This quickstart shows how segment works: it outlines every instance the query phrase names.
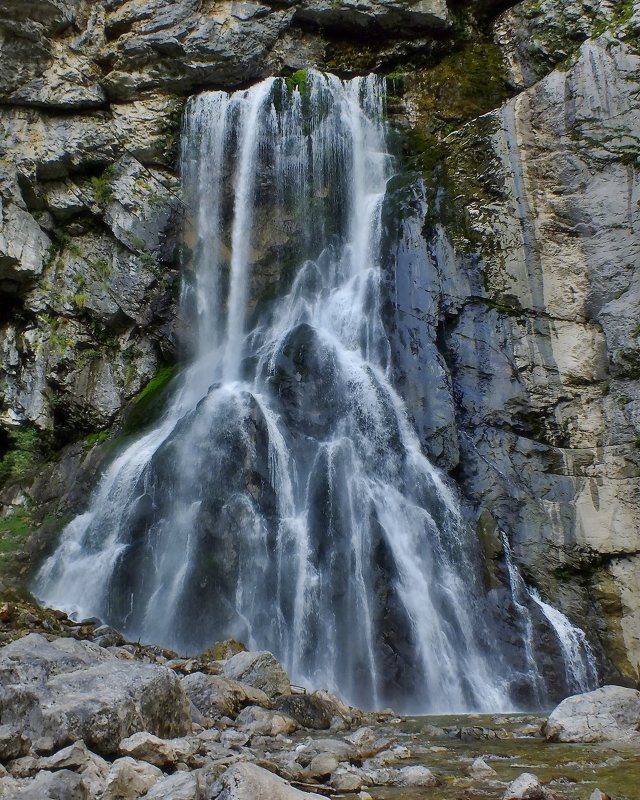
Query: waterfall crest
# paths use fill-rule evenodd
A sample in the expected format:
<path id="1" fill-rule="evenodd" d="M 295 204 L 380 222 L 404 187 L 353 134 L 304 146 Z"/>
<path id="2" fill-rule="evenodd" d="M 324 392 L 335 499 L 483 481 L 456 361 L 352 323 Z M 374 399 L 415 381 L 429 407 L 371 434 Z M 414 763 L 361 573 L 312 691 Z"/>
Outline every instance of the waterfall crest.
<path id="1" fill-rule="evenodd" d="M 278 654 L 296 682 L 326 687 L 365 707 L 389 704 L 406 711 L 498 710 L 513 707 L 509 684 L 518 676 L 501 651 L 482 587 L 476 539 L 464 524 L 455 492 L 427 460 L 390 379 L 389 346 L 380 313 L 381 212 L 394 164 L 386 145 L 383 84 L 376 76 L 346 81 L 311 71 L 300 88 L 272 78 L 244 92 L 207 92 L 189 101 L 184 128 L 182 164 L 194 277 L 184 285 L 183 302 L 193 321 L 196 356 L 177 382 L 164 418 L 115 458 L 96 489 L 88 510 L 67 525 L 58 547 L 37 574 L 35 592 L 42 601 L 82 617 L 98 615 L 130 636 L 191 653 L 227 636 Z M 277 295 L 269 305 L 256 296 L 256 266 L 268 241 Z"/>

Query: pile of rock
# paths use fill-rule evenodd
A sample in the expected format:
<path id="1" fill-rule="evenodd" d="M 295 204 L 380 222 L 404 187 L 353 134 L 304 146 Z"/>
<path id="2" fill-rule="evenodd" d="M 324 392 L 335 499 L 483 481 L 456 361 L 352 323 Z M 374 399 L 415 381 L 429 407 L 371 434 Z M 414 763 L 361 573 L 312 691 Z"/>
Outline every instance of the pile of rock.
<path id="1" fill-rule="evenodd" d="M 431 786 L 437 781 L 425 766 L 394 767 L 410 753 L 366 723 L 378 720 L 348 706 L 326 692 L 294 693 L 285 670 L 270 652 L 246 652 L 236 643 L 227 643 L 196 658 L 171 658 L 165 651 L 128 644 L 113 629 L 95 627 L 95 642 L 30 633 L 0 649 L 0 798 L 135 800 L 140 797 L 179 800 L 262 798 L 273 800 L 313 796 L 291 785 L 312 788 L 324 783 L 338 791 L 358 791 L 370 785 Z M 307 738 L 293 750 L 290 735 L 301 729 L 344 733 L 342 738 Z"/>
<path id="2" fill-rule="evenodd" d="M 439 778 L 415 756 L 420 754 L 408 736 L 401 740 L 392 712 L 364 714 L 326 692 L 305 693 L 291 686 L 288 675 L 271 652 L 248 652 L 236 642 L 221 643 L 197 657 L 181 658 L 155 647 L 144 647 L 124 642 L 119 632 L 105 626 L 86 624 L 94 641 L 30 633 L 0 648 L 0 797 L 15 800 L 136 800 L 292 800 L 348 793 L 365 800 L 378 787 L 417 788 L 437 786 Z M 565 700 L 546 722 L 546 738 L 570 741 L 598 728 L 611 738 L 634 738 L 640 723 L 640 692 L 607 686 L 593 693 Z M 532 774 L 522 774 L 507 786 L 483 758 L 477 758 L 468 766 L 468 775 L 505 800 L 553 800 L 554 794 Z M 485 728 L 436 729 L 449 738 L 487 739 Z"/>

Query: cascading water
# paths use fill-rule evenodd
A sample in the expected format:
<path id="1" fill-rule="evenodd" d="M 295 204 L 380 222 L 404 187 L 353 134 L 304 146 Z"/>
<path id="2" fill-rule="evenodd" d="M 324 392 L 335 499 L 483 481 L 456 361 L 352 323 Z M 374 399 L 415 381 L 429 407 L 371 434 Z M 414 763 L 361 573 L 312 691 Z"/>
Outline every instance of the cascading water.
<path id="1" fill-rule="evenodd" d="M 598 673 L 595 657 L 583 631 L 572 624 L 568 618 L 557 609 L 542 600 L 536 589 L 527 586 L 513 559 L 508 538 L 503 531 L 502 541 L 512 597 L 523 631 L 523 639 L 526 667 L 537 700 L 540 705 L 545 705 L 547 701 L 545 681 L 538 665 L 535 653 L 534 625 L 530 610 L 531 601 L 537 606 L 553 632 L 560 650 L 564 666 L 566 690 L 570 693 L 579 693 L 588 691 L 598 686 Z"/>
<path id="2" fill-rule="evenodd" d="M 196 358 L 178 381 L 167 411 L 156 427 L 127 447 L 105 472 L 86 513 L 73 520 L 37 576 L 35 590 L 41 601 L 79 615 L 102 617 L 131 637 L 193 652 L 229 635 L 254 648 L 269 648 L 283 660 L 295 680 L 335 690 L 353 702 L 374 707 L 390 702 L 407 711 L 497 710 L 513 706 L 508 690 L 515 673 L 495 643 L 490 612 L 475 577 L 480 571 L 475 541 L 463 522 L 455 493 L 425 458 L 389 376 L 389 346 L 380 315 L 381 212 L 394 166 L 385 142 L 382 83 L 374 76 L 348 82 L 311 72 L 300 91 L 275 78 L 233 95 L 211 91 L 189 101 L 183 137 L 182 167 L 190 226 L 186 240 L 193 254 L 195 281 L 186 281 L 183 300 L 196 325 Z M 280 295 L 256 321 L 257 294 Z"/>

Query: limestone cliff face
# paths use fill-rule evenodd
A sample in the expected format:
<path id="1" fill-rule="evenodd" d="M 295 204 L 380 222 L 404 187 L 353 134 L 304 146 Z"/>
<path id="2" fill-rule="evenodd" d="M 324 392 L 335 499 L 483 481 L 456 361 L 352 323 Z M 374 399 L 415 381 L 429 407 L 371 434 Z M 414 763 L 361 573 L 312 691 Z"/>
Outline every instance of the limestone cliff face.
<path id="1" fill-rule="evenodd" d="M 528 578 L 598 639 L 605 670 L 637 681 L 640 658 L 640 455 L 639 356 L 640 182 L 638 171 L 640 136 L 638 10 L 599 6 L 602 15 L 589 20 L 566 4 L 519 5 L 495 23 L 496 40 L 505 48 L 512 85 L 525 89 L 499 108 L 446 136 L 444 157 L 427 177 L 435 188 L 429 194 L 440 210 L 428 218 L 425 259 L 412 265 L 416 304 L 429 313 L 411 319 L 415 342 L 436 341 L 444 364 L 428 376 L 438 388 L 424 397 L 423 425 L 433 455 L 451 469 L 476 508 L 478 529 L 493 559 L 502 557 L 498 529 L 506 531 Z M 533 82 L 544 64 L 562 57 L 567 60 L 538 82 Z M 405 103 L 408 115 L 419 108 L 421 99 L 409 90 Z M 563 51 L 550 50 L 549 39 L 564 30 Z"/>
<path id="2" fill-rule="evenodd" d="M 488 587 L 500 585 L 501 530 L 506 532 L 528 580 L 589 632 L 609 678 L 637 682 L 640 659 L 640 201 L 639 3 L 600 0 L 588 6 L 559 0 L 520 3 L 496 16 L 504 3 L 423 0 L 269 3 L 143 0 L 0 0 L 0 440 L 3 502 L 10 513 L 28 507 L 35 519 L 81 506 L 89 478 L 107 452 L 92 445 L 122 420 L 123 412 L 154 376 L 158 386 L 188 339 L 177 313 L 181 269 L 188 281 L 189 253 L 180 241 L 184 208 L 176 173 L 181 109 L 187 95 L 204 88 L 237 88 L 271 75 L 312 67 L 352 74 L 373 70 L 394 74 L 388 107 L 410 170 L 424 181 L 401 205 L 405 240 L 388 287 L 399 386 L 408 403 L 428 453 L 459 482 L 486 550 Z M 266 252 L 257 256 L 263 283 L 255 289 L 255 302 L 278 280 Z"/>

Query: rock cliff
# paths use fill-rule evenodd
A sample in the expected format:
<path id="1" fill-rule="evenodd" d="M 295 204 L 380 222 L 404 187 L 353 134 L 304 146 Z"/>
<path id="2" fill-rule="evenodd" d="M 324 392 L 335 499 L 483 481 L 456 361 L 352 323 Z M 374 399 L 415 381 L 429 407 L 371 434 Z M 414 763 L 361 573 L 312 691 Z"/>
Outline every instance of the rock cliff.
<path id="1" fill-rule="evenodd" d="M 178 313 L 179 283 L 190 279 L 188 241 L 181 243 L 182 219 L 190 213 L 180 195 L 177 171 L 181 111 L 187 96 L 203 89 L 238 89 L 273 73 L 303 79 L 298 71 L 312 66 L 348 76 L 374 70 L 389 75 L 389 113 L 408 176 L 387 226 L 404 229 L 403 244 L 389 249 L 388 320 L 396 354 L 396 383 L 406 398 L 427 452 L 461 487 L 487 556 L 487 590 L 499 592 L 505 583 L 501 530 L 506 533 L 527 580 L 587 631 L 608 679 L 637 683 L 640 658 L 640 225 L 639 138 L 640 3 L 627 0 L 497 2 L 428 0 L 254 3 L 201 0 L 24 0 L 0 0 L 0 471 L 5 573 L 18 576 L 55 533 L 66 513 L 82 508 L 87 487 L 119 435 L 131 434 L 162 401 L 162 391 L 190 344 Z M 271 264 L 255 294 L 259 303 L 277 278 Z"/>

